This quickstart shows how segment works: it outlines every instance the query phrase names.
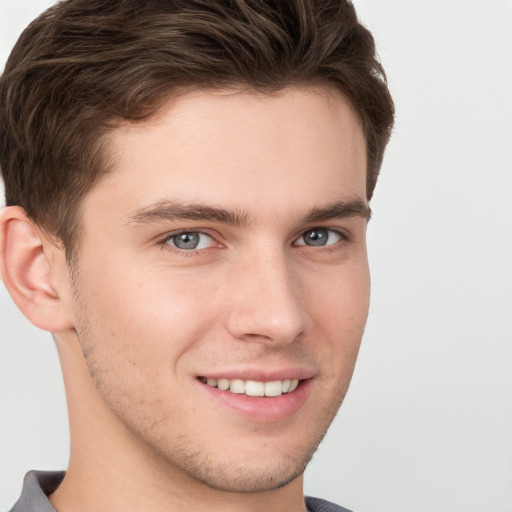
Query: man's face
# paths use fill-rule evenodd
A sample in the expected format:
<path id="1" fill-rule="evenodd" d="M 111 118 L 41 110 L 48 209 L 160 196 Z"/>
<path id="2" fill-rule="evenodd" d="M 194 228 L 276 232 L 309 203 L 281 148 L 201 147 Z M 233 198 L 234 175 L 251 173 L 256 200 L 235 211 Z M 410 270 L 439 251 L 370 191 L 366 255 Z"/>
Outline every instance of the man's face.
<path id="1" fill-rule="evenodd" d="M 338 92 L 323 88 L 297 88 L 273 95 L 233 92 L 197 92 L 174 100 L 148 122 L 116 128 L 109 142 L 116 166 L 88 195 L 83 206 L 83 232 L 79 256 L 74 269 L 74 316 L 77 335 L 100 397 L 150 458 L 157 456 L 176 474 L 185 474 L 212 487 L 235 491 L 253 491 L 277 488 L 300 475 L 339 408 L 350 381 L 367 314 L 369 295 L 369 276 L 366 251 L 365 142 L 355 115 Z"/>

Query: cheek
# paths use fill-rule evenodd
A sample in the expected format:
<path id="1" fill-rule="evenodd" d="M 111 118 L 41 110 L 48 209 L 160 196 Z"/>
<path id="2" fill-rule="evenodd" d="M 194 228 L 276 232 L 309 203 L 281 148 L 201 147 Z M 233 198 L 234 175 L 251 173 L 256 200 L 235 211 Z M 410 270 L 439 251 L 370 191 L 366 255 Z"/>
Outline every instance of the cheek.
<path id="1" fill-rule="evenodd" d="M 113 383 L 118 382 L 125 386 L 131 382 L 137 382 L 139 386 L 156 388 L 167 385 L 169 375 L 180 362 L 181 355 L 206 333 L 216 316 L 214 308 L 216 301 L 212 300 L 199 288 L 188 280 L 168 277 L 162 272 L 152 276 L 138 272 L 134 269 L 110 268 L 102 267 L 102 272 L 90 272 L 81 280 L 83 285 L 78 287 L 78 315 L 77 329 L 84 352 L 89 354 L 88 363 L 98 377 Z"/>
<path id="2" fill-rule="evenodd" d="M 130 334 L 135 330 L 141 330 L 149 335 L 153 331 L 162 330 L 166 337 L 179 336 L 181 332 L 194 328 L 200 328 L 200 318 L 205 317 L 211 312 L 214 302 L 205 291 L 213 287 L 194 275 L 179 273 L 170 268 L 152 268 L 146 264 L 137 266 L 131 265 L 120 265 L 107 271 L 95 273 L 87 280 L 88 294 L 87 303 L 94 306 L 95 316 L 104 317 L 107 323 L 115 324 L 121 329 L 126 328 Z M 201 316 L 197 315 L 200 310 Z"/>
<path id="3" fill-rule="evenodd" d="M 348 269 L 342 269 L 338 272 L 331 274 L 330 279 L 325 281 L 325 286 L 316 288 L 316 293 L 310 292 L 309 309 L 314 325 L 315 337 L 319 339 L 318 345 L 323 344 L 322 364 L 328 376 L 334 376 L 341 386 L 347 387 L 354 367 L 366 323 L 369 308 L 370 282 L 368 266 L 363 263 Z"/>
<path id="4" fill-rule="evenodd" d="M 320 282 L 309 282 L 304 296 L 308 298 L 309 306 L 319 320 L 319 324 L 331 329 L 335 329 L 345 333 L 353 331 L 356 338 L 358 333 L 362 334 L 368 313 L 370 293 L 370 281 L 369 270 L 366 259 L 357 264 L 337 269 L 324 275 Z"/>

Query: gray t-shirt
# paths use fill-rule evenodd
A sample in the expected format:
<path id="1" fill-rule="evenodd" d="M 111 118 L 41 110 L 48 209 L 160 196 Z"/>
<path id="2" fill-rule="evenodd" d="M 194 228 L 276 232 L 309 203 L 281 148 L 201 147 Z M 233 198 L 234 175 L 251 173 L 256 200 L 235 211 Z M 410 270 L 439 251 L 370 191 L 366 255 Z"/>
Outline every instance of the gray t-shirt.
<path id="1" fill-rule="evenodd" d="M 65 472 L 57 472 L 29 471 L 25 477 L 21 496 L 10 512 L 56 512 L 54 508 L 49 501 L 47 496 L 54 492 L 60 484 L 64 476 Z M 349 510 L 321 499 L 306 497 L 306 504 L 309 512 L 350 512 Z"/>

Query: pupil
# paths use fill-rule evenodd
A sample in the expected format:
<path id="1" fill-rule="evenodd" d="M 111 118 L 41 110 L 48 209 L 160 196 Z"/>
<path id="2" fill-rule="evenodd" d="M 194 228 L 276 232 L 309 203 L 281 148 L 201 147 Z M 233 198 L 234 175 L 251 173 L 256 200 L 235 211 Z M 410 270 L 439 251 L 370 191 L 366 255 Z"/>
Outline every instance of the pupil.
<path id="1" fill-rule="evenodd" d="M 328 234 L 327 230 L 323 229 L 316 229 L 310 231 L 307 233 L 306 242 L 308 245 L 315 246 L 322 246 L 326 244 L 328 238 Z"/>
<path id="2" fill-rule="evenodd" d="M 173 237 L 173 241 L 176 247 L 183 249 L 194 249 L 198 246 L 199 242 L 199 237 L 198 233 L 182 233 Z"/>

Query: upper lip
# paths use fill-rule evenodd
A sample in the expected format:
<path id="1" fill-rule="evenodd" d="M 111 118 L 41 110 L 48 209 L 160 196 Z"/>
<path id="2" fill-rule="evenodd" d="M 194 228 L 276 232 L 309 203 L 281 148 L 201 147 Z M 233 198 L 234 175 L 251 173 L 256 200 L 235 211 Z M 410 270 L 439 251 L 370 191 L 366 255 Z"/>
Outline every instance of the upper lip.
<path id="1" fill-rule="evenodd" d="M 310 369 L 302 367 L 288 367 L 290 368 L 275 369 L 275 370 L 251 368 L 232 370 L 234 369 L 229 369 L 217 371 L 208 371 L 203 374 L 199 374 L 198 377 L 202 377 L 216 379 L 236 379 L 257 381 L 264 382 L 270 382 L 289 379 L 297 379 L 302 380 L 309 379 L 315 376 L 315 372 Z"/>

